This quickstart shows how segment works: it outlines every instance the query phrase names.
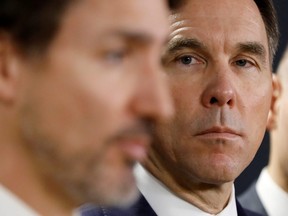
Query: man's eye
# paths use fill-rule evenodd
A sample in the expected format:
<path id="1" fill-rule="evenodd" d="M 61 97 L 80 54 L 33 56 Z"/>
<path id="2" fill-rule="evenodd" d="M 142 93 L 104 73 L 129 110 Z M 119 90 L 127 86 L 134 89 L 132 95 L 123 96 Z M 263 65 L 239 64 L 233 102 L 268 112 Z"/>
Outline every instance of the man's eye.
<path id="1" fill-rule="evenodd" d="M 107 52 L 106 55 L 106 59 L 109 61 L 121 61 L 124 57 L 126 53 L 123 51 L 110 51 L 112 52 Z"/>
<path id="2" fill-rule="evenodd" d="M 191 64 L 192 62 L 192 57 L 190 56 L 185 56 L 180 58 L 181 63 L 186 64 Z"/>
<path id="3" fill-rule="evenodd" d="M 241 67 L 250 66 L 252 65 L 250 61 L 249 63 L 249 61 L 244 59 L 239 59 L 241 60 L 237 60 L 235 63 L 236 65 Z"/>
<path id="4" fill-rule="evenodd" d="M 178 62 L 184 65 L 190 65 L 199 63 L 199 61 L 192 56 L 188 55 L 184 55 L 186 56 L 182 56 L 176 59 Z"/>

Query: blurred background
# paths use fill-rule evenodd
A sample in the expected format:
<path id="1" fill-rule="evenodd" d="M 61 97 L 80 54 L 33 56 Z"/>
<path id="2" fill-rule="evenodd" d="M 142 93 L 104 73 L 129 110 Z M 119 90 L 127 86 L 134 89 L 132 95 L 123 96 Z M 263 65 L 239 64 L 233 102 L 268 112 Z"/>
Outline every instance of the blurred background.
<path id="1" fill-rule="evenodd" d="M 269 135 L 270 134 L 266 133 L 263 141 L 260 148 L 253 161 L 248 167 L 237 179 L 235 183 L 236 194 L 238 195 L 242 193 L 259 175 L 263 167 L 267 165 L 268 160 L 269 148 Z M 274 71 L 276 70 L 280 59 L 287 45 L 288 39 L 288 0 L 273 0 L 278 14 L 279 23 L 280 27 L 280 41 L 273 67 Z"/>

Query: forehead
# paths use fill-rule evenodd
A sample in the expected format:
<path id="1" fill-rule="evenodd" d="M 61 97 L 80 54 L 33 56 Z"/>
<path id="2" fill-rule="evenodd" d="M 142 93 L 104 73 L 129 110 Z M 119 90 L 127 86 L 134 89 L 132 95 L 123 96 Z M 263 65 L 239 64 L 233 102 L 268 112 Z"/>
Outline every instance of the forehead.
<path id="1" fill-rule="evenodd" d="M 254 41 L 261 42 L 266 49 L 268 49 L 268 41 L 264 23 L 256 4 L 253 0 L 245 0 L 241 1 L 235 0 L 187 0 L 185 5 L 184 5 L 174 13 L 170 17 L 172 23 L 171 26 L 171 38 L 180 37 L 195 37 L 205 43 L 205 40 L 208 47 L 211 44 L 226 47 L 234 43 Z"/>
<path id="2" fill-rule="evenodd" d="M 149 0 L 142 1 L 134 0 L 117 1 L 113 0 L 83 0 L 74 2 L 62 17 L 60 32 L 64 34 L 66 30 L 66 38 L 69 35 L 76 34 L 80 38 L 88 35 L 97 36 L 104 34 L 108 31 L 112 31 L 116 29 L 138 31 L 145 32 L 154 36 L 162 36 L 163 34 L 167 35 L 168 22 L 167 18 L 168 14 L 167 8 L 164 0 L 157 1 Z"/>

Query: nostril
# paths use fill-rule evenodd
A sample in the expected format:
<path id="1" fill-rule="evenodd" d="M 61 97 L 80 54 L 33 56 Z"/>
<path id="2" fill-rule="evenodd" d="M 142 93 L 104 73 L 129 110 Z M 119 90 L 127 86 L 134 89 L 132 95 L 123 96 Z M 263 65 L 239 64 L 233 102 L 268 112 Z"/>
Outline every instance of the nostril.
<path id="1" fill-rule="evenodd" d="M 230 100 L 226 103 L 231 106 L 233 102 L 234 101 Z"/>
<path id="2" fill-rule="evenodd" d="M 213 96 L 210 100 L 210 104 L 214 104 L 218 102 L 218 100 L 214 97 Z"/>

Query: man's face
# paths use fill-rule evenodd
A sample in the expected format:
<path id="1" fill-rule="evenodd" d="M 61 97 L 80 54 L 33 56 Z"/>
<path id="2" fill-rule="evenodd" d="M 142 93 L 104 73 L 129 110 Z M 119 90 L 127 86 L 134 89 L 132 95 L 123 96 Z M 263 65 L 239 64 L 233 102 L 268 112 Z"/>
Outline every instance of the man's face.
<path id="1" fill-rule="evenodd" d="M 176 114 L 171 124 L 160 124 L 156 131 L 157 145 L 152 146 L 151 157 L 159 161 L 173 178 L 189 187 L 191 182 L 200 183 L 216 184 L 233 181 L 251 161 L 259 146 L 264 135 L 268 112 L 270 108 L 272 87 L 272 80 L 270 68 L 267 37 L 263 21 L 255 3 L 251 0 L 240 1 L 232 0 L 190 0 L 171 16 L 171 31 L 170 40 L 163 58 L 170 84 L 176 108 Z"/>
<path id="2" fill-rule="evenodd" d="M 28 148 L 32 150 L 32 159 L 45 178 L 41 178 L 48 186 L 55 185 L 60 188 L 65 188 L 68 197 L 72 195 L 77 198 L 77 204 L 84 202 L 94 202 L 98 204 L 124 204 L 136 198 L 137 193 L 132 172 L 132 167 L 135 160 L 142 160 L 145 156 L 147 146 L 150 142 L 150 135 L 146 124 L 151 121 L 163 119 L 171 115 L 173 110 L 161 69 L 160 55 L 168 33 L 168 12 L 164 1 L 147 0 L 143 1 L 127 0 L 123 1 L 95 0 L 78 1 L 70 7 L 63 16 L 58 32 L 43 56 L 34 58 L 25 57 L 19 60 L 18 66 L 21 70 L 21 77 L 19 86 L 18 105 L 21 133 Z"/>

